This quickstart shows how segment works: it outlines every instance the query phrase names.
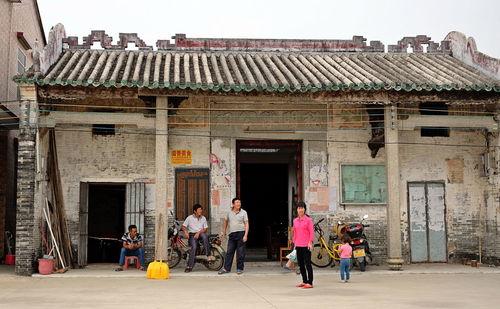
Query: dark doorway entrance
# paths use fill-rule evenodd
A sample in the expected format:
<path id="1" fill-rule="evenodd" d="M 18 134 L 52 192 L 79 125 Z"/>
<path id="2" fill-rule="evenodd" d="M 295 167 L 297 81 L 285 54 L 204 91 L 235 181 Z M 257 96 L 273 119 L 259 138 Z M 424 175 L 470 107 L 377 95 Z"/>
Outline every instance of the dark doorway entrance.
<path id="1" fill-rule="evenodd" d="M 292 207 L 293 203 L 301 198 L 301 141 L 237 141 L 237 195 L 242 199 L 242 207 L 248 212 L 249 220 L 251 226 L 247 245 L 248 251 L 247 260 L 261 260 L 278 258 L 279 247 L 286 246 L 288 238 L 287 228 L 291 223 Z"/>
<path id="2" fill-rule="evenodd" d="M 267 246 L 268 239 L 268 235 L 286 229 L 288 222 L 288 164 L 268 164 L 242 163 L 240 167 L 240 176 L 241 198 L 243 202 L 243 206 L 248 210 L 249 222 L 253 222 L 247 246 L 251 248 L 259 247 L 262 248 Z"/>
<path id="3" fill-rule="evenodd" d="M 7 255 L 15 255 L 16 211 L 17 177 L 17 167 L 18 141 L 16 137 L 16 131 L 3 130 L 0 125 L 0 259 L 5 259 Z"/>
<path id="4" fill-rule="evenodd" d="M 124 226 L 126 189 L 126 184 L 89 184 L 88 215 L 88 262 L 91 263 L 105 262 L 116 263 L 118 262 L 121 244 L 119 240 L 125 231 L 126 227 Z"/>

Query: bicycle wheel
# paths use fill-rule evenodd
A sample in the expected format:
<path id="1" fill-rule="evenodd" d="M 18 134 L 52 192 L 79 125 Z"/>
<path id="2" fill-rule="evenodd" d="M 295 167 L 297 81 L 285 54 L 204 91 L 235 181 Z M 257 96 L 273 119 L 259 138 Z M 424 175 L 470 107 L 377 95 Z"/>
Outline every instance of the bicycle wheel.
<path id="1" fill-rule="evenodd" d="M 335 265 L 335 264 L 339 264 L 340 266 L 340 259 L 341 261 L 340 254 L 340 248 L 342 244 L 337 243 L 333 243 L 335 244 L 332 244 L 332 250 L 333 254 L 332 267 L 336 266 Z"/>
<path id="2" fill-rule="evenodd" d="M 319 244 L 315 244 L 311 255 L 311 263 L 316 266 L 322 268 L 326 267 L 331 264 L 332 260 L 331 256 L 328 254 L 327 249 L 323 247 Z"/>
<path id="3" fill-rule="evenodd" d="M 168 248 L 167 251 L 167 264 L 168 264 L 170 268 L 172 268 L 176 267 L 179 263 L 181 259 L 181 252 L 176 248 Z"/>
<path id="4" fill-rule="evenodd" d="M 206 261 L 204 264 L 206 268 L 207 267 L 210 270 L 218 271 L 219 270 L 223 267 L 224 263 L 224 257 L 220 251 L 219 250 L 219 249 L 211 247 L 211 255 L 214 256 L 215 260 L 210 262 Z"/>
<path id="5" fill-rule="evenodd" d="M 340 255 L 340 247 L 343 245 L 341 244 L 336 243 L 332 245 L 333 249 L 333 255 L 334 257 L 332 258 L 338 261 L 340 261 L 341 260 Z"/>

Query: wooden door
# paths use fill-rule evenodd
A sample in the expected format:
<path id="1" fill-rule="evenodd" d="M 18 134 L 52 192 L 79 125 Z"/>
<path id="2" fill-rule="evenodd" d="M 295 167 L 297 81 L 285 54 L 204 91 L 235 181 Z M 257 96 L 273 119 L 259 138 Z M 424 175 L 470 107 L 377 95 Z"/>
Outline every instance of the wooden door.
<path id="1" fill-rule="evenodd" d="M 176 220 L 183 220 L 188 216 L 192 214 L 193 204 L 201 204 L 204 210 L 204 215 L 209 222 L 210 216 L 209 191 L 209 169 L 177 169 L 175 173 L 176 181 L 175 201 L 176 213 Z"/>
<path id="2" fill-rule="evenodd" d="M 78 254 L 78 265 L 83 266 L 87 265 L 88 231 L 88 195 L 89 191 L 88 187 L 88 183 L 84 182 L 80 182 L 80 194 L 79 217 L 79 231 Z"/>

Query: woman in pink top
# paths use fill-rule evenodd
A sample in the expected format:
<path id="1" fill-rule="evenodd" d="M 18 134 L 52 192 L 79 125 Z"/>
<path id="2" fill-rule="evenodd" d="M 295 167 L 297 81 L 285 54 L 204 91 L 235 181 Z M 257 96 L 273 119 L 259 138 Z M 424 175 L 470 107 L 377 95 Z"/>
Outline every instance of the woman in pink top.
<path id="1" fill-rule="evenodd" d="M 313 274 L 311 262 L 311 252 L 313 248 L 314 232 L 312 219 L 306 215 L 306 204 L 303 202 L 297 202 L 297 211 L 298 217 L 293 220 L 293 241 L 297 254 L 297 258 L 302 276 L 302 283 L 296 286 L 307 289 L 313 287 Z"/>
<path id="2" fill-rule="evenodd" d="M 342 238 L 342 244 L 339 250 L 340 252 L 340 259 L 341 257 L 340 266 L 340 272 L 341 280 L 344 281 L 344 273 L 345 275 L 345 282 L 347 283 L 350 278 L 350 265 L 352 253 L 352 248 L 349 243 L 351 239 L 348 235 L 344 235 Z"/>

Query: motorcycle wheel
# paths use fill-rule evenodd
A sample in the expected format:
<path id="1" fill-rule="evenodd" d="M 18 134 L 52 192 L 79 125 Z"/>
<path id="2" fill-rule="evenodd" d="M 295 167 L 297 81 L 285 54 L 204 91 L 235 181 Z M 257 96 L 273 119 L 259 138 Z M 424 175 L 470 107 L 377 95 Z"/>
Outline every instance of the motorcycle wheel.
<path id="1" fill-rule="evenodd" d="M 176 248 L 168 248 L 167 251 L 167 263 L 169 266 L 169 268 L 173 268 L 177 266 L 179 263 L 181 259 L 181 252 Z"/>
<path id="2" fill-rule="evenodd" d="M 215 260 L 213 261 L 207 262 L 209 261 L 204 262 L 205 267 L 206 267 L 210 270 L 218 271 L 219 270 L 223 267 L 224 263 L 224 257 L 222 253 L 219 249 L 211 247 L 211 255 L 215 257 Z"/>
<path id="3" fill-rule="evenodd" d="M 313 250 L 311 254 L 311 263 L 316 266 L 322 268 L 326 267 L 331 264 L 332 260 L 332 257 L 328 254 L 327 250 L 319 244 L 315 244 Z"/>
<path id="4" fill-rule="evenodd" d="M 366 259 L 363 259 L 363 261 L 359 262 L 360 271 L 362 272 L 366 271 L 366 263 L 367 265 Z"/>

